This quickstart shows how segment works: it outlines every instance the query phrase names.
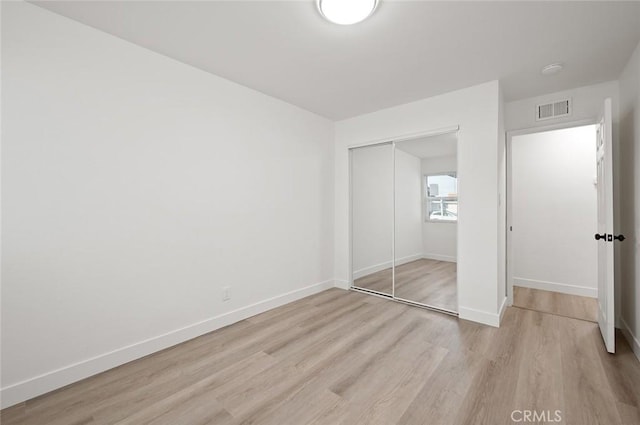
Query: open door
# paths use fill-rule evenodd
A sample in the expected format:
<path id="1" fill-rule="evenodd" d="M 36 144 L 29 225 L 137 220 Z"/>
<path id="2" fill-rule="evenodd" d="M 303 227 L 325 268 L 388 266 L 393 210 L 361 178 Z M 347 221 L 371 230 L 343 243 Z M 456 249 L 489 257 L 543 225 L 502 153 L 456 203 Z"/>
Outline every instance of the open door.
<path id="1" fill-rule="evenodd" d="M 611 99 L 607 98 L 604 103 L 604 108 L 597 131 L 596 145 L 597 149 L 597 188 L 598 232 L 595 236 L 598 244 L 598 323 L 608 352 L 615 353 L 614 270 L 614 264 L 613 181 L 612 128 L 612 104 Z"/>

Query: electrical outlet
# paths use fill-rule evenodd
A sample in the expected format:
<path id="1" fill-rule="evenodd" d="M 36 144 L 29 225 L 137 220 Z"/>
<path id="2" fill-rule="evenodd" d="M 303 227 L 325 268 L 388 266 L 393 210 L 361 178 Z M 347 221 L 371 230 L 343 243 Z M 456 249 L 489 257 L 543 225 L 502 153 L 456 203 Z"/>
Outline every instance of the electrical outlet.
<path id="1" fill-rule="evenodd" d="M 229 301 L 230 299 L 230 287 L 226 286 L 228 287 L 223 287 L 223 291 L 222 298 L 223 301 Z"/>

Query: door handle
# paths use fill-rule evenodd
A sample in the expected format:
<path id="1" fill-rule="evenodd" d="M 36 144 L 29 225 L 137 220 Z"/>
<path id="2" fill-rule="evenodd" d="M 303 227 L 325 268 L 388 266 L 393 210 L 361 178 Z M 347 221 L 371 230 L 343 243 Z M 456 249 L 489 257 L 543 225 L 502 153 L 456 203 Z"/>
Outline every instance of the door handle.
<path id="1" fill-rule="evenodd" d="M 627 238 L 622 234 L 615 236 L 611 234 L 606 234 L 606 233 L 601 235 L 596 233 L 594 236 L 596 240 L 601 240 L 612 242 L 612 241 L 617 240 L 621 242 L 625 240 Z"/>

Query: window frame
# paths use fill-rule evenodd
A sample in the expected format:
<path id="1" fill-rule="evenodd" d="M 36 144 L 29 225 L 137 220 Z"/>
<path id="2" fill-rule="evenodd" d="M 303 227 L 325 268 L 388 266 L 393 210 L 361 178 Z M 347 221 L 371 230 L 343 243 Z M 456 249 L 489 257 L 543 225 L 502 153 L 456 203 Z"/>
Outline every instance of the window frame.
<path id="1" fill-rule="evenodd" d="M 458 182 L 457 171 L 443 171 L 441 172 L 424 173 L 423 176 L 423 190 L 422 190 L 424 222 L 435 223 L 443 223 L 456 224 L 458 221 L 458 217 L 457 213 L 454 220 L 431 219 L 429 212 L 429 204 L 431 200 L 437 199 L 450 200 L 455 199 L 457 204 L 459 201 L 459 197 L 457 193 L 457 188 Z M 447 176 L 454 177 L 456 180 L 456 197 L 428 197 L 428 177 Z"/>

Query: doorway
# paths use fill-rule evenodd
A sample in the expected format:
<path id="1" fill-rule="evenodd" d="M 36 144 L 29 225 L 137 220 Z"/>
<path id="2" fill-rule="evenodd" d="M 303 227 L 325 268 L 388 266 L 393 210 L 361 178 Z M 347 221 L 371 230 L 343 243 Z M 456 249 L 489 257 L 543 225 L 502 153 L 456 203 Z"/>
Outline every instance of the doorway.
<path id="1" fill-rule="evenodd" d="M 512 135 L 508 143 L 509 162 L 508 171 L 508 223 L 509 255 L 508 279 L 513 306 L 594 322 L 598 322 L 598 246 L 593 239 L 598 227 L 598 197 L 596 143 L 598 126 L 593 124 Z"/>

